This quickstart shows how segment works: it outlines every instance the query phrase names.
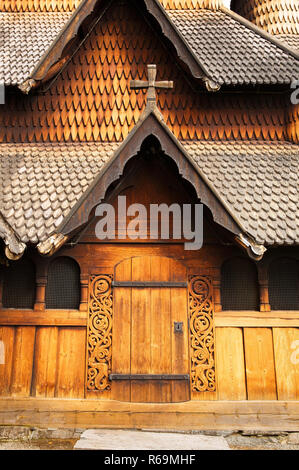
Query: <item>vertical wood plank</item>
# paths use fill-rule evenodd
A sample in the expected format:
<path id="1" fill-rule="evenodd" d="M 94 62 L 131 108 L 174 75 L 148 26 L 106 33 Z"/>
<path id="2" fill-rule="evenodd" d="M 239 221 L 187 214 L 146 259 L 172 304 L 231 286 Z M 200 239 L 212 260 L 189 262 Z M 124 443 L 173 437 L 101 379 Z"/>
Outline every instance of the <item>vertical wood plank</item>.
<path id="1" fill-rule="evenodd" d="M 246 400 L 247 396 L 246 389 L 245 364 L 244 359 L 243 333 L 241 328 L 216 328 L 216 339 L 215 343 L 216 357 L 217 389 L 217 398 L 220 400 Z"/>
<path id="2" fill-rule="evenodd" d="M 171 373 L 171 317 L 170 300 L 171 294 L 170 289 L 161 288 L 148 289 L 150 297 L 150 301 L 151 307 L 148 313 L 150 315 L 151 333 L 150 349 L 151 359 L 151 367 L 149 373 L 156 374 L 164 374 Z M 165 258 L 151 257 L 151 276 L 150 280 L 156 282 L 169 280 L 170 272 L 170 260 Z M 171 402 L 171 383 L 168 381 L 154 381 L 149 384 L 150 390 L 150 402 Z"/>
<path id="3" fill-rule="evenodd" d="M 12 396 L 30 396 L 33 367 L 33 363 L 35 339 L 35 327 L 17 327 L 16 330 L 15 342 L 13 354 L 13 367 L 11 389 Z"/>
<path id="4" fill-rule="evenodd" d="M 273 328 L 274 351 L 277 383 L 278 400 L 299 400 L 299 328 Z"/>
<path id="5" fill-rule="evenodd" d="M 137 374 L 148 373 L 151 366 L 150 341 L 151 336 L 150 333 L 151 328 L 150 313 L 150 298 L 148 289 L 144 288 L 132 288 L 132 296 L 131 347 L 131 374 Z M 150 257 L 132 258 L 132 281 L 139 281 L 150 280 L 151 272 L 151 261 Z M 131 381 L 131 400 L 134 402 L 150 402 L 150 384 L 137 381 Z"/>
<path id="6" fill-rule="evenodd" d="M 0 362 L 0 396 L 9 396 L 10 394 L 11 379 L 12 375 L 13 358 L 13 354 L 15 333 L 15 327 L 0 327 L 0 340 L 3 344 L 3 355 Z"/>
<path id="7" fill-rule="evenodd" d="M 67 398 L 84 398 L 85 368 L 86 340 L 86 332 L 84 328 L 59 328 L 58 345 L 58 365 L 55 395 L 56 397 Z"/>
<path id="8" fill-rule="evenodd" d="M 55 387 L 57 367 L 58 327 L 40 327 L 42 328 L 37 328 L 34 361 L 34 366 L 32 393 L 34 396 L 41 397 L 55 397 Z"/>
<path id="9" fill-rule="evenodd" d="M 269 328 L 244 328 L 244 335 L 245 357 L 248 398 L 250 400 L 277 400 L 273 347 L 272 330 Z"/>
<path id="10" fill-rule="evenodd" d="M 172 363 L 171 374 L 190 374 L 189 355 L 189 339 L 188 316 L 188 305 L 187 288 L 171 288 L 170 297 L 171 295 L 171 318 L 170 322 L 171 332 L 172 356 Z M 190 380 L 188 381 L 172 381 L 172 402 L 180 402 L 190 400 Z M 173 260 L 170 260 L 170 273 L 169 280 L 175 282 L 187 282 L 187 271 L 185 266 Z M 183 322 L 183 333 L 174 333 L 174 322 Z"/>
<path id="11" fill-rule="evenodd" d="M 112 372 L 115 373 L 130 374 L 131 368 L 131 289 L 127 288 L 115 288 L 113 294 L 113 328 L 112 351 Z M 130 401 L 131 397 L 131 387 L 129 381 L 114 381 L 111 386 L 111 395 L 113 400 Z M 116 281 L 130 281 L 132 277 L 132 266 L 131 259 L 128 259 L 116 266 L 114 277 Z"/>

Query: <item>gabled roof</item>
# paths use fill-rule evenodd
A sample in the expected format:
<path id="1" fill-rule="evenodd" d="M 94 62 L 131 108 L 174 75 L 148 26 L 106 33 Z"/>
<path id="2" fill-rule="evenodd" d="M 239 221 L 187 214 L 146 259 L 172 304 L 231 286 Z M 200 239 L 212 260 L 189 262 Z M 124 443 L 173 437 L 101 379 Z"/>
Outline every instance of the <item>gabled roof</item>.
<path id="1" fill-rule="evenodd" d="M 220 142 L 189 142 L 182 142 L 188 153 L 202 170 L 221 196 L 232 209 L 247 231 L 253 236 L 257 243 L 268 245 L 290 245 L 299 243 L 299 201 L 298 186 L 299 164 L 299 147 L 289 142 L 260 142 L 256 141 Z"/>
<path id="2" fill-rule="evenodd" d="M 220 85 L 265 84 L 288 84 L 299 75 L 299 55 L 281 45 L 272 37 L 227 9 L 223 8 L 217 11 L 205 10 L 169 10 L 167 13 L 176 27 L 211 78 Z"/>
<path id="3" fill-rule="evenodd" d="M 189 10 L 165 10 L 157 0 L 138 0 L 140 5 L 144 5 L 155 19 L 164 34 L 174 45 L 181 60 L 185 62 L 194 76 L 208 82 L 208 88 L 219 85 L 287 84 L 299 76 L 299 55 L 268 34 L 231 11 L 224 8 L 214 11 L 205 9 Z M 76 35 L 80 26 L 97 7 L 97 13 L 101 5 L 100 0 L 83 0 L 65 25 L 65 18 L 55 19 L 53 15 L 65 15 L 65 13 L 45 13 L 52 16 L 51 25 L 47 23 L 38 33 L 43 49 L 47 48 L 47 52 L 41 57 L 37 54 L 32 57 L 32 44 L 34 40 L 30 33 L 26 41 L 28 45 L 22 47 L 22 63 L 28 72 L 20 75 L 17 81 L 13 75 L 18 68 L 18 57 L 10 52 L 10 67 L 6 67 L 4 77 L 6 84 L 16 83 L 27 93 L 33 85 L 44 79 L 49 71 L 61 58 L 67 45 Z M 3 46 L 2 53 L 16 50 L 15 38 L 8 33 L 8 40 Z M 2 27 L 9 30 L 11 14 L 7 13 L 1 13 Z M 40 35 L 47 36 L 46 32 L 50 29 L 56 31 L 61 28 L 59 33 L 53 41 L 54 34 L 50 33 L 48 39 L 41 39 Z M 25 13 L 17 13 L 23 17 Z"/>
<path id="4" fill-rule="evenodd" d="M 244 235 L 258 245 L 273 245 L 299 244 L 299 201 L 297 177 L 299 171 L 298 146 L 287 142 L 208 142 L 192 141 L 179 143 L 161 119 L 151 112 L 141 119 L 123 143 L 61 144 L 0 144 L 0 204 L 3 220 L 9 228 L 3 237 L 11 250 L 23 250 L 27 242 L 51 247 L 49 240 L 63 239 L 87 222 L 91 210 L 102 200 L 109 185 L 121 175 L 126 162 L 137 153 L 146 136 L 153 134 L 160 140 L 163 150 L 176 161 L 181 174 L 193 184 L 200 198 L 211 210 L 215 221 L 237 235 Z"/>
<path id="5" fill-rule="evenodd" d="M 29 13 L 0 13 L 0 34 L 1 38 L 0 67 L 0 81 L 8 85 L 20 85 L 31 75 L 34 69 L 44 54 L 66 24 L 72 15 L 70 12 L 64 13 Z"/>
<path id="6" fill-rule="evenodd" d="M 0 210 L 3 216 L 18 238 L 24 243 L 36 243 L 46 240 L 58 227 L 98 174 L 104 165 L 113 155 L 119 144 L 114 143 L 38 144 L 27 144 L 0 144 Z"/>

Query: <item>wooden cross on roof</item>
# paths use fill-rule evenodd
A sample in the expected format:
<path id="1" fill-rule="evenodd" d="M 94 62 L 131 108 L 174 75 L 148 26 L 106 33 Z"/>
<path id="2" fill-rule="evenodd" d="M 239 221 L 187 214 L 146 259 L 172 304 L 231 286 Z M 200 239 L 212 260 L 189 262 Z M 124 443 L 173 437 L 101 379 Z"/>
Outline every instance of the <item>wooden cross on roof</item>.
<path id="1" fill-rule="evenodd" d="M 155 64 L 147 64 L 148 72 L 148 81 L 136 80 L 132 80 L 130 83 L 130 87 L 133 89 L 148 89 L 147 98 L 147 106 L 156 105 L 156 88 L 171 89 L 173 88 L 173 81 L 156 81 L 157 68 Z"/>

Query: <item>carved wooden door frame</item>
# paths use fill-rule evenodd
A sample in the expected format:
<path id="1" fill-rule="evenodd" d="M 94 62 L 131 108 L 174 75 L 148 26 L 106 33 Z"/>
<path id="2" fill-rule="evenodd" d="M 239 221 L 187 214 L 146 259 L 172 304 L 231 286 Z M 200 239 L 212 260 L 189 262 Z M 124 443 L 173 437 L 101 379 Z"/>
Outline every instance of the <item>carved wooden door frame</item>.
<path id="1" fill-rule="evenodd" d="M 191 387 L 192 395 L 191 399 L 201 392 L 212 392 L 216 391 L 215 360 L 215 346 L 214 313 L 212 280 L 208 276 L 198 275 L 189 275 L 188 280 L 188 315 L 189 323 Z M 89 301 L 87 335 L 87 376 L 86 387 L 88 391 L 104 392 L 111 389 L 109 378 L 111 372 L 113 327 L 113 294 L 112 290 L 113 276 L 109 274 L 91 275 L 89 282 Z"/>

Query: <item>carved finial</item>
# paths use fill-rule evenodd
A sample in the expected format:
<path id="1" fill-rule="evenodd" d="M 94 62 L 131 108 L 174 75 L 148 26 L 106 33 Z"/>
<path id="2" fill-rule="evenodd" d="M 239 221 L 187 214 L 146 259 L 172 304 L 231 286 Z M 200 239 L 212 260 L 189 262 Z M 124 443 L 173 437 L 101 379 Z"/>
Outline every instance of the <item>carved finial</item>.
<path id="1" fill-rule="evenodd" d="M 156 65 L 152 64 L 147 65 L 148 71 L 148 81 L 134 80 L 130 81 L 130 87 L 133 89 L 148 89 L 147 98 L 147 107 L 151 107 L 156 106 L 156 88 L 171 89 L 173 88 L 173 81 L 156 81 L 156 76 L 157 72 Z"/>

